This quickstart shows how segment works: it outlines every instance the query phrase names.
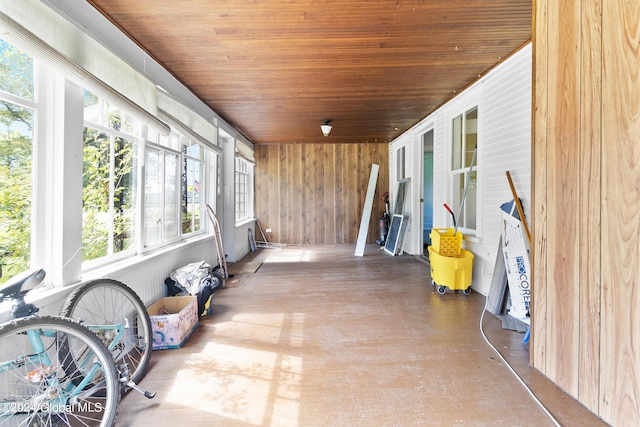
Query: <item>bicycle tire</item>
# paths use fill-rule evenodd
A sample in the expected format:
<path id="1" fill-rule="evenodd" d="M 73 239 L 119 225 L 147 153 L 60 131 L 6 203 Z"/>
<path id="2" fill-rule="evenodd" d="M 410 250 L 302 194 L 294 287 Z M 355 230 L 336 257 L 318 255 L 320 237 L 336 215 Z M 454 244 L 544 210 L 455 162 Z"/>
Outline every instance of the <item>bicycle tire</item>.
<path id="1" fill-rule="evenodd" d="M 0 426 L 63 426 L 78 425 L 108 427 L 113 426 L 117 417 L 120 398 L 119 378 L 110 352 L 98 337 L 76 321 L 55 316 L 19 318 L 0 325 Z M 95 370 L 94 375 L 101 381 L 91 381 L 81 389 L 72 380 L 86 376 L 90 368 L 86 366 L 80 371 L 80 355 L 90 356 L 86 359 Z M 30 339 L 29 332 L 33 332 L 37 342 L 44 346 L 38 350 Z"/>
<path id="2" fill-rule="evenodd" d="M 129 378 L 136 383 L 140 381 L 146 373 L 152 353 L 152 331 L 150 318 L 146 308 L 139 297 L 130 287 L 119 281 L 107 278 L 90 280 L 76 288 L 67 298 L 60 312 L 61 316 L 76 319 L 86 326 L 93 325 L 113 325 L 125 322 L 128 326 L 122 342 L 124 349 L 119 345 L 113 348 L 112 352 L 116 366 L 126 363 L 129 368 Z M 97 331 L 108 347 L 110 339 Z"/>

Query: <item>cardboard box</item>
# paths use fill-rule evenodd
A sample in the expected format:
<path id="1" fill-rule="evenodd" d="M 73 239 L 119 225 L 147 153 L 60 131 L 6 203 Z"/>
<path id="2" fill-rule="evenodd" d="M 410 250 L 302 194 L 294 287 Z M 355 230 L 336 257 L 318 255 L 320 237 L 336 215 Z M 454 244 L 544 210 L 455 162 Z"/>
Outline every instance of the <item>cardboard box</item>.
<path id="1" fill-rule="evenodd" d="M 152 350 L 179 348 L 184 344 L 193 331 L 197 328 L 198 324 L 197 301 L 195 296 L 177 296 L 163 298 L 147 308 L 151 320 L 153 341 L 152 346 Z"/>

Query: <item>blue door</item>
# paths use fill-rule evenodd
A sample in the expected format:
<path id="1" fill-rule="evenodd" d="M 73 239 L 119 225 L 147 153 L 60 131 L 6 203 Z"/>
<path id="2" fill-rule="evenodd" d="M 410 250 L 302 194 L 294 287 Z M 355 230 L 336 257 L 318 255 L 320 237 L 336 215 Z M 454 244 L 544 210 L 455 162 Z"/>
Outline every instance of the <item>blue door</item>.
<path id="1" fill-rule="evenodd" d="M 423 180 L 423 245 L 431 245 L 430 234 L 431 230 L 433 227 L 433 152 L 424 151 L 424 162 L 423 169 L 424 173 Z"/>

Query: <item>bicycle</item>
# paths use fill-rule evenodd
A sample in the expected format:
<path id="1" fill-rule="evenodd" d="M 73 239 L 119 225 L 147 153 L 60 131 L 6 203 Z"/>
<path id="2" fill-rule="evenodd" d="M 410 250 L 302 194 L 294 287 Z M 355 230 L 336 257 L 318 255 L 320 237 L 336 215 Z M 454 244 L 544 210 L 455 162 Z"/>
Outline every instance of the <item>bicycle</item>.
<path id="1" fill-rule="evenodd" d="M 18 275 L 0 287 L 0 300 L 12 301 L 11 320 L 0 325 L 0 426 L 112 426 L 117 418 L 118 406 L 122 394 L 129 389 L 135 389 L 151 399 L 155 394 L 142 389 L 133 381 L 142 378 L 148 365 L 151 351 L 151 329 L 148 315 L 138 296 L 124 284 L 111 279 L 100 279 L 85 283 L 70 294 L 61 310 L 62 316 L 35 316 L 40 308 L 25 301 L 26 294 L 40 285 L 45 275 L 44 269 L 36 269 Z M 107 298 L 109 294 L 118 298 Z"/>

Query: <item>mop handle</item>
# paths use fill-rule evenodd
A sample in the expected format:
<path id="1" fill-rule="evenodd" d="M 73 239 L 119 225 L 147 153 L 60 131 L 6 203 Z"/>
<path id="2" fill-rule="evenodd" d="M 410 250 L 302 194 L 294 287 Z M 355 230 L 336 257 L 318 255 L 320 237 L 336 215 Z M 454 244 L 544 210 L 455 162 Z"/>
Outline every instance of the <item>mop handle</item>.
<path id="1" fill-rule="evenodd" d="M 469 172 L 466 178 L 466 179 L 463 196 L 460 205 L 459 212 L 457 218 L 460 219 L 462 214 L 464 203 L 466 199 L 468 187 L 473 166 L 474 163 L 476 158 L 477 148 L 477 144 L 474 148 L 472 159 L 469 168 Z M 454 236 L 456 235 L 458 227 L 458 225 L 455 225 L 454 232 Z"/>

